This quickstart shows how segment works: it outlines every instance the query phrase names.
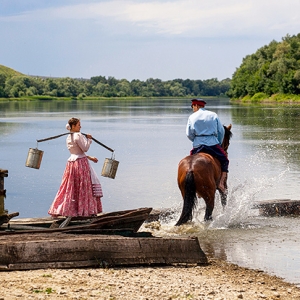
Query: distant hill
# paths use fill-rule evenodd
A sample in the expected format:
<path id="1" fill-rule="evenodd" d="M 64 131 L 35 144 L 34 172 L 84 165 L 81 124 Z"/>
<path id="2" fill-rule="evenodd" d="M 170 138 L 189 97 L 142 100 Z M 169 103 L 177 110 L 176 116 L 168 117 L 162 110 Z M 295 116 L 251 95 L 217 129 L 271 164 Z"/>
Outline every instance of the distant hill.
<path id="1" fill-rule="evenodd" d="M 7 77 L 25 75 L 12 69 L 8 67 L 1 65 L 0 66 L 0 74 L 4 74 L 6 78 Z"/>

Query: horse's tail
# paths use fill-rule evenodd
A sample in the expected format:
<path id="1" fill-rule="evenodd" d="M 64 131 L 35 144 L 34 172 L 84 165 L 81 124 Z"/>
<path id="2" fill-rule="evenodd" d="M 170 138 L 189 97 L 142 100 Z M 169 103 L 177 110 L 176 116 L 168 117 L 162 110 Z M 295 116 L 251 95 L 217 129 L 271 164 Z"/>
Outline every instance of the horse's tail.
<path id="1" fill-rule="evenodd" d="M 195 207 L 197 198 L 196 195 L 196 188 L 193 171 L 189 171 L 186 175 L 185 179 L 185 183 L 184 200 L 182 212 L 180 217 L 175 226 L 178 226 L 192 220 L 192 214 Z"/>

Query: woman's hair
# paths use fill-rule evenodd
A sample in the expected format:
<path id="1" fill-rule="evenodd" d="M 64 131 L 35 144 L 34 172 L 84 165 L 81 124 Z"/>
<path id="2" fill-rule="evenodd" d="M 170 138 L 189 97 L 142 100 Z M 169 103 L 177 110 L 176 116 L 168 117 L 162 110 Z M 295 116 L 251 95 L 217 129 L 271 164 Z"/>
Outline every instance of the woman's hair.
<path id="1" fill-rule="evenodd" d="M 72 117 L 74 118 L 69 119 L 67 126 L 68 125 L 69 125 L 69 129 L 67 128 L 69 131 L 72 127 L 73 126 L 74 126 L 81 120 L 77 118 Z"/>

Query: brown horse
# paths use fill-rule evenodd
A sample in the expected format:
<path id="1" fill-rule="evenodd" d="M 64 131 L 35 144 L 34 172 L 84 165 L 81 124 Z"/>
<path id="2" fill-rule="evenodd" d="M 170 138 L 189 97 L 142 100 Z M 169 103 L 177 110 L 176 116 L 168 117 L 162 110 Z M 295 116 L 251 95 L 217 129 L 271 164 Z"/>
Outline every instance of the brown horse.
<path id="1" fill-rule="evenodd" d="M 177 179 L 179 188 L 181 192 L 184 201 L 181 216 L 175 226 L 178 226 L 192 220 L 193 215 L 193 211 L 196 205 L 197 196 L 204 199 L 206 204 L 206 210 L 204 220 L 207 221 L 212 219 L 212 214 L 214 207 L 215 193 L 217 189 L 221 196 L 221 202 L 224 208 L 227 201 L 227 192 L 224 193 L 217 188 L 221 175 L 221 168 L 219 160 L 206 153 L 199 153 L 187 156 L 179 162 Z M 231 123 L 228 127 L 224 126 L 225 132 L 222 147 L 226 153 L 230 143 L 230 138 L 232 137 L 231 128 Z"/>

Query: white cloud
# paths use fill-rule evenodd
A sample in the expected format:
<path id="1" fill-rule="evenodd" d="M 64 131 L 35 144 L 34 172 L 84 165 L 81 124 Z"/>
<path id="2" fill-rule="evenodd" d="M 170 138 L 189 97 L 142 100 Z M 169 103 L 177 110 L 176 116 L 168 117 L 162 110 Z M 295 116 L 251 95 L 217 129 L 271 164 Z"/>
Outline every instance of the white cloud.
<path id="1" fill-rule="evenodd" d="M 226 1 L 220 0 L 191 0 L 157 1 L 112 0 L 93 3 L 88 3 L 51 8 L 28 11 L 18 15 L 2 18 L 0 20 L 19 21 L 37 21 L 76 20 L 80 21 L 85 20 L 90 20 L 94 22 L 94 27 L 98 23 L 105 24 L 115 32 L 138 32 L 164 35 L 204 37 L 254 35 L 262 36 L 273 32 L 280 31 L 284 35 L 287 33 L 294 34 L 300 27 L 300 18 L 297 17 L 300 10 L 300 0 L 294 0 L 278 1 L 260 0 L 249 1 L 231 0 Z"/>
<path id="2" fill-rule="evenodd" d="M 135 78 L 144 79 L 152 77 L 164 79 L 181 78 L 202 79 L 216 77 L 220 79 L 230 77 L 246 55 L 251 54 L 274 39 L 278 41 L 287 34 L 299 34 L 300 22 L 298 15 L 300 8 L 300 0 L 287 0 L 283 2 L 278 0 L 226 0 L 71 0 L 66 1 L 52 0 L 32 0 L 28 1 L 12 0 L 1 0 L 6 2 L 6 8 L 0 0 L 0 35 L 9 47 L 0 47 L 1 64 L 11 67 L 26 74 L 79 77 L 88 77 L 100 75 L 131 79 Z"/>

